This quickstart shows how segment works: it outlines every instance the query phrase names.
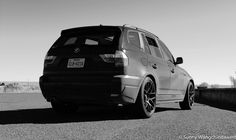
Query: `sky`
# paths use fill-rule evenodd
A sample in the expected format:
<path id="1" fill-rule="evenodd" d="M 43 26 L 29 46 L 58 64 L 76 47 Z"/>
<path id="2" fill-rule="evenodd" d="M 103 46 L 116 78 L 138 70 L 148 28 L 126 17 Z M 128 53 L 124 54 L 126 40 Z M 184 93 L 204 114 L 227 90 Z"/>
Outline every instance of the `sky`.
<path id="1" fill-rule="evenodd" d="M 168 47 L 175 57 L 182 56 L 185 62 L 179 66 L 183 67 L 192 76 L 196 84 L 202 83 L 230 85 L 229 77 L 232 76 L 236 77 L 236 10 L 236 0 L 142 0 L 0 0 L 0 81 L 37 81 L 42 74 L 44 58 L 48 50 L 56 39 L 60 36 L 60 31 L 67 28 L 101 24 L 106 25 L 117 25 L 130 24 L 142 28 L 151 32 L 158 36 Z"/>

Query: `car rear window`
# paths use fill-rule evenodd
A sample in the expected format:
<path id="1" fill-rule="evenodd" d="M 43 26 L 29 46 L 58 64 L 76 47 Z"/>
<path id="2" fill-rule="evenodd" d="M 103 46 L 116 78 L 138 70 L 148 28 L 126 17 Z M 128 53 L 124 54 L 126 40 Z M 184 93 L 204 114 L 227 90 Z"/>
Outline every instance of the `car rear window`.
<path id="1" fill-rule="evenodd" d="M 79 47 L 86 46 L 100 47 L 105 46 L 111 46 L 118 45 L 120 33 L 119 31 L 109 30 L 86 30 L 88 31 L 83 30 L 69 33 L 71 32 L 68 32 L 65 34 L 62 33 L 61 37 L 57 40 L 53 46 L 56 47 L 66 47 L 75 46 Z"/>

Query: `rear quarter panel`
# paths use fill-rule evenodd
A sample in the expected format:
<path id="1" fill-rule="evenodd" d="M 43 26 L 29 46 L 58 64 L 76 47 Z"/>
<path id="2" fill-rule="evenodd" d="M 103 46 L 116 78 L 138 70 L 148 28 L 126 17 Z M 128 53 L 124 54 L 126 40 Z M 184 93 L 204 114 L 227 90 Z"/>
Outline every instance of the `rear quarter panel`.
<path id="1" fill-rule="evenodd" d="M 146 76 L 151 75 L 156 79 L 154 80 L 158 79 L 158 77 L 153 69 L 154 68 L 149 68 L 151 67 L 149 63 L 147 54 L 143 51 L 143 49 L 129 43 L 127 35 L 128 31 L 132 31 L 132 29 L 125 29 L 122 33 L 121 49 L 123 49 L 125 53 L 126 53 L 129 58 L 129 65 L 125 70 L 125 74 L 135 76 L 141 77 L 142 81 L 141 79 L 140 86 L 142 83 L 142 82 Z M 135 29 L 134 31 L 136 31 Z"/>
<path id="2" fill-rule="evenodd" d="M 125 75 L 135 76 L 139 77 L 143 79 L 146 74 L 148 64 L 148 60 L 147 56 L 141 49 L 136 46 L 133 45 L 128 42 L 127 35 L 127 30 L 126 28 L 122 34 L 122 38 L 121 43 L 122 44 L 121 48 L 125 53 L 128 56 L 129 60 L 129 64 L 125 69 L 124 71 Z"/>
<path id="3" fill-rule="evenodd" d="M 157 86 L 159 81 L 156 80 L 157 79 L 158 79 L 156 74 L 153 70 L 149 68 L 150 66 L 149 67 L 148 57 L 146 53 L 144 53 L 142 49 L 135 46 L 129 43 L 127 37 L 127 30 L 125 30 L 122 34 L 122 44 L 121 48 L 125 53 L 128 56 L 129 60 L 129 64 L 126 68 L 125 66 L 124 73 L 125 75 L 134 76 L 136 76 L 140 78 L 139 85 L 138 83 L 137 87 L 140 88 L 143 81 L 145 77 L 149 76 L 153 78 L 154 78 Z M 138 96 L 139 89 L 136 94 Z"/>

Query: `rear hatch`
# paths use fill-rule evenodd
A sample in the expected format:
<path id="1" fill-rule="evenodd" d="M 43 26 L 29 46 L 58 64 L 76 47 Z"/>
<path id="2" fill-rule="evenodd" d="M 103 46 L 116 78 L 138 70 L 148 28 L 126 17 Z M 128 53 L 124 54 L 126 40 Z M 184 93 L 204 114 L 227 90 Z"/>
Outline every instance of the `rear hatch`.
<path id="1" fill-rule="evenodd" d="M 123 69 L 122 67 L 117 67 L 115 63 L 111 60 L 107 60 L 106 58 L 115 54 L 119 49 L 119 43 L 121 34 L 121 30 L 119 27 L 105 26 L 95 26 L 91 27 L 86 27 L 70 29 L 62 31 L 61 35 L 57 41 L 53 45 L 48 52 L 45 58 L 44 67 L 44 75 L 72 75 L 76 76 L 80 75 L 85 76 L 97 76 L 110 75 L 110 76 L 122 73 Z"/>

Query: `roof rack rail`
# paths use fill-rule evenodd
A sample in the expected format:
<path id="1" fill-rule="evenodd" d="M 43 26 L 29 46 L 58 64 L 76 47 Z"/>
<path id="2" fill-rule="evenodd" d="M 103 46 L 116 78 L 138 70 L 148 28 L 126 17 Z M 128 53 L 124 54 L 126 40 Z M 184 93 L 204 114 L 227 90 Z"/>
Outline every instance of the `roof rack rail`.
<path id="1" fill-rule="evenodd" d="M 160 37 L 158 37 L 154 34 L 148 31 L 141 28 L 139 28 L 135 26 L 129 24 L 125 24 L 124 23 L 123 28 L 126 27 L 128 27 L 134 29 L 148 33 L 153 35 L 157 37 L 158 38 Z"/>
<path id="2" fill-rule="evenodd" d="M 138 27 L 128 24 L 124 24 L 123 27 L 127 27 L 135 29 L 138 29 Z"/>
<path id="3" fill-rule="evenodd" d="M 159 37 L 152 33 L 148 31 L 141 28 L 138 28 L 139 31 L 142 31 L 150 34 L 157 37 L 158 39 Z"/>

